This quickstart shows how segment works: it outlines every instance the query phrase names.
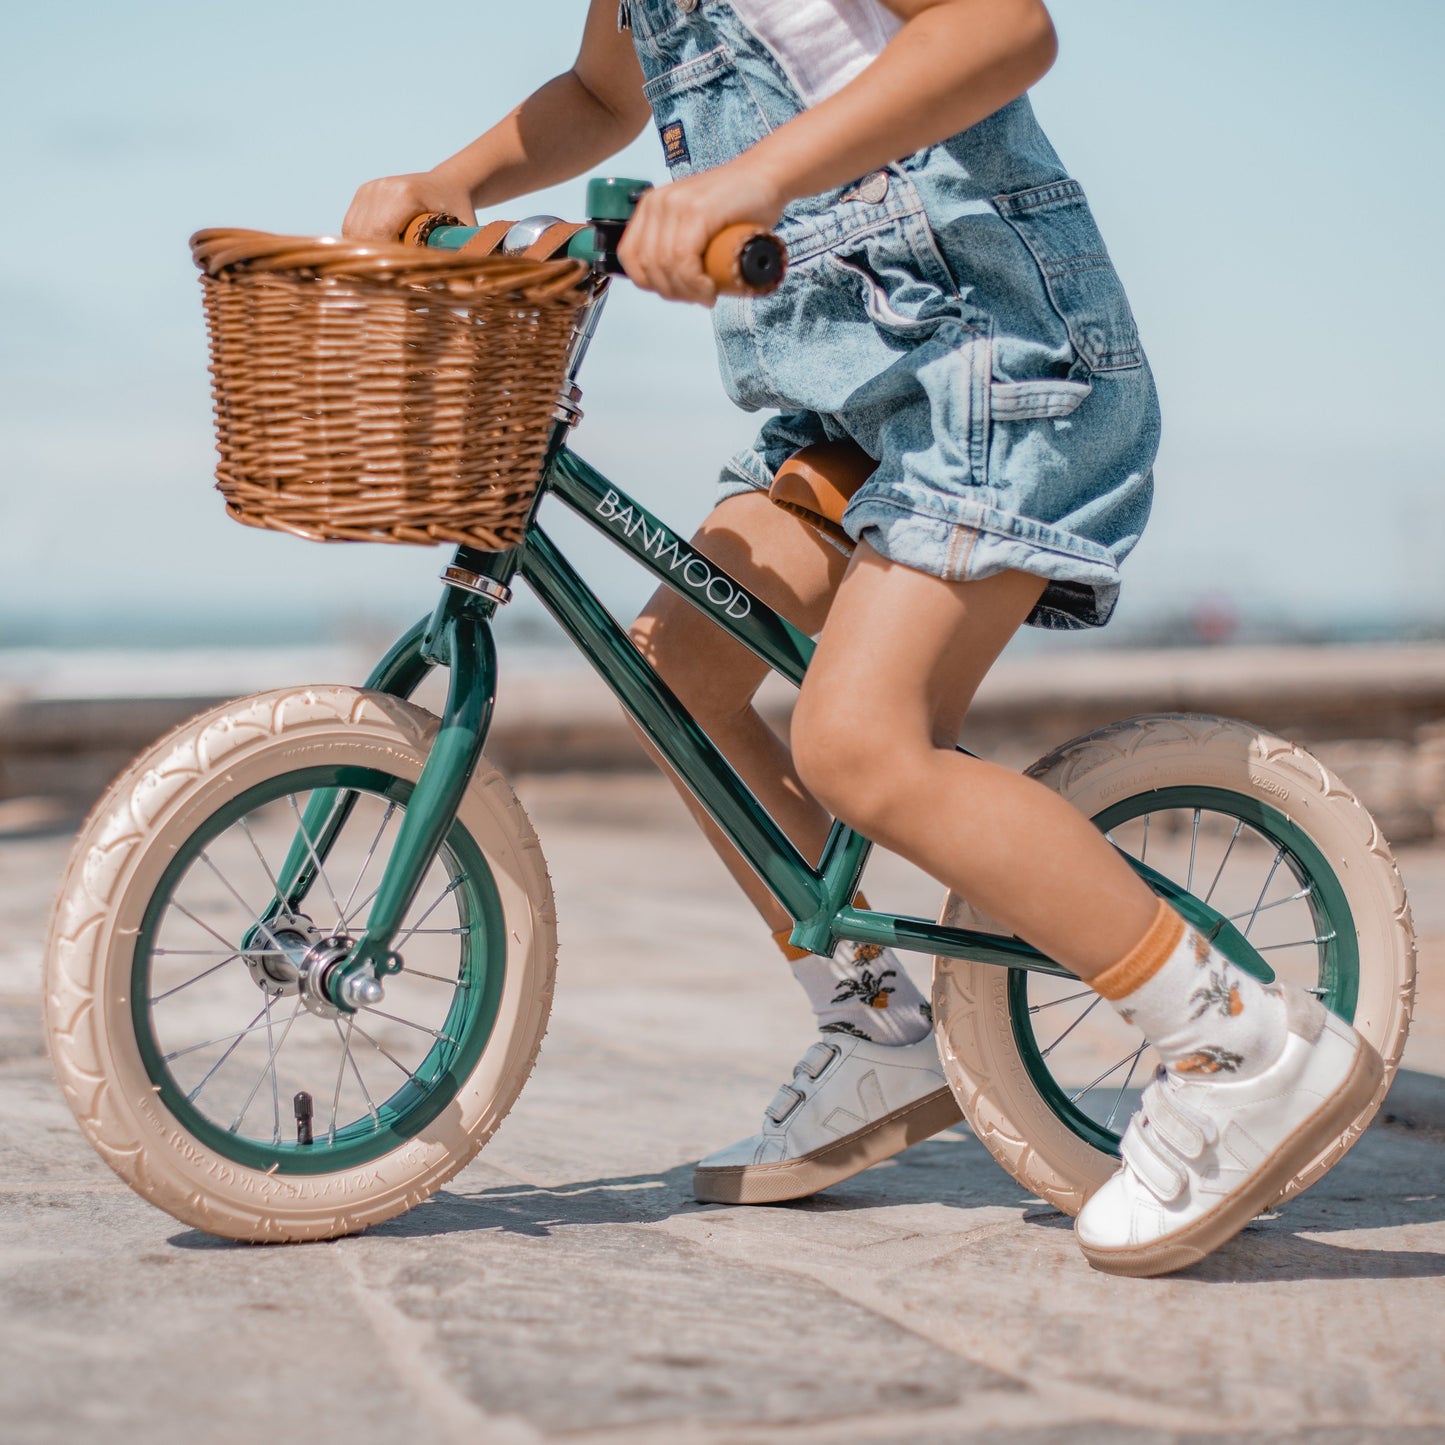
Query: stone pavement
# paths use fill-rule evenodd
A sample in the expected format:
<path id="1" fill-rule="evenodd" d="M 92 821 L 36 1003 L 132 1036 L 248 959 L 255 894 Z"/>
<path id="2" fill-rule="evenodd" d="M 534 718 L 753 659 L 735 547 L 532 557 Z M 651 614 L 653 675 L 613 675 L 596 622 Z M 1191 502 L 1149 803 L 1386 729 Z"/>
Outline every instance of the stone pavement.
<path id="1" fill-rule="evenodd" d="M 364 1236 L 311 1247 L 237 1247 L 191 1232 L 130 1194 L 84 1144 L 50 1079 L 38 1029 L 39 951 L 48 899 L 69 838 L 0 843 L 0 1435 L 6 1442 L 319 1440 L 489 1442 L 841 1442 L 1291 1440 L 1445 1439 L 1445 1004 L 1445 848 L 1412 848 L 1401 857 L 1423 941 L 1421 1007 L 1402 1089 L 1351 1156 L 1311 1192 L 1184 1277 L 1138 1283 L 1092 1274 L 1074 1248 L 1067 1219 L 1027 1198 L 962 1128 L 801 1205 L 753 1210 L 698 1206 L 688 1195 L 691 1160 L 747 1131 L 811 1034 L 805 1005 L 749 914 L 660 782 L 648 778 L 559 776 L 522 780 L 556 880 L 563 940 L 556 1010 L 539 1065 L 519 1104 L 482 1156 L 434 1201 Z M 869 887 L 877 902 L 929 912 L 938 890 L 885 857 Z"/>

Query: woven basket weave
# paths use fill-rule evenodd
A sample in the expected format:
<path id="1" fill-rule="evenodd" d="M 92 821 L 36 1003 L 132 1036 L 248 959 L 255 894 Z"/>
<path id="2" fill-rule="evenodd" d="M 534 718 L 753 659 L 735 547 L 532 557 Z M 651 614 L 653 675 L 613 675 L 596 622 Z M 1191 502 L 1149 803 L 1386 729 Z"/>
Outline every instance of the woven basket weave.
<path id="1" fill-rule="evenodd" d="M 462 544 L 493 551 L 517 545 L 540 478 L 576 314 L 592 293 L 585 263 L 464 255 L 385 244 L 339 242 L 235 230 L 207 230 L 192 237 L 192 253 L 202 272 L 219 452 L 217 485 L 236 520 L 310 539 Z"/>

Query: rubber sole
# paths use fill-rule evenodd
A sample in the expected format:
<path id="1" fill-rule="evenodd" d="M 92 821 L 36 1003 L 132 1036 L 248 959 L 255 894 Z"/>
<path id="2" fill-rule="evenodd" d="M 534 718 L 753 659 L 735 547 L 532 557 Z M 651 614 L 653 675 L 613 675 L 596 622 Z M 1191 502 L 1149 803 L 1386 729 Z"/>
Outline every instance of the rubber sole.
<path id="1" fill-rule="evenodd" d="M 947 1086 L 827 1146 L 795 1159 L 768 1164 L 695 1169 L 692 1194 L 700 1202 L 727 1204 L 759 1204 L 783 1202 L 808 1197 L 963 1121 L 963 1113 Z"/>
<path id="2" fill-rule="evenodd" d="M 1079 1245 L 1093 1268 L 1117 1276 L 1144 1278 L 1168 1274 L 1194 1265 L 1224 1244 L 1274 1203 L 1297 1172 L 1320 1152 L 1333 1137 L 1347 1130 L 1371 1103 L 1385 1070 L 1380 1056 L 1374 1048 L 1361 1039 L 1351 1071 L 1341 1088 L 1275 1151 L 1249 1186 L 1188 1226 L 1145 1247 L 1119 1249 L 1102 1249 Z"/>

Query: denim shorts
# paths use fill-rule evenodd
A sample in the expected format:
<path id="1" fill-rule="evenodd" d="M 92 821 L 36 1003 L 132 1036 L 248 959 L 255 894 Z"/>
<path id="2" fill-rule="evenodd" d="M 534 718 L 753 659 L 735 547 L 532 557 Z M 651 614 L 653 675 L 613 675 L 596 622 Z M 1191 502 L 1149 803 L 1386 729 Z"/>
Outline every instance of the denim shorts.
<path id="1" fill-rule="evenodd" d="M 774 410 L 753 446 L 733 457 L 722 474 L 722 497 L 765 488 L 788 455 L 814 442 L 849 437 L 879 463 L 843 516 L 847 532 L 891 560 L 951 581 L 975 580 L 1016 568 L 1048 580 L 1030 624 L 1055 628 L 1100 626 L 1118 601 L 1120 563 L 1136 545 L 1149 514 L 1160 425 L 1156 393 L 1128 303 L 1080 186 L 1066 174 L 1023 97 L 972 129 L 835 191 L 791 204 L 778 228 L 791 257 L 785 282 L 771 297 L 720 299 L 713 317 L 723 380 L 732 399 L 748 410 Z M 801 109 L 802 102 L 779 61 L 722 0 L 631 0 L 629 18 L 670 167 L 675 178 L 728 161 Z"/>

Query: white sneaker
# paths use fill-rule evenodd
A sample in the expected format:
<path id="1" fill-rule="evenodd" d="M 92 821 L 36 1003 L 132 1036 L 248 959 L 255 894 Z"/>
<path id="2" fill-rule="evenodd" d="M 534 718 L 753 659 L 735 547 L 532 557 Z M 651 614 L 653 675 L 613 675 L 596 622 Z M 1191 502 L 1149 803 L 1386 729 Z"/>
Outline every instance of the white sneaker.
<path id="1" fill-rule="evenodd" d="M 849 1177 L 958 1122 L 963 1116 L 943 1076 L 933 1035 L 908 1046 L 885 1046 L 839 1033 L 816 1042 L 794 1068 L 792 1081 L 782 1086 L 766 1110 L 760 1133 L 702 1159 L 694 1171 L 694 1196 L 702 1202 L 757 1204 L 802 1198 Z"/>
<path id="2" fill-rule="evenodd" d="M 1375 1049 L 1307 993 L 1286 985 L 1289 1033 L 1281 1059 L 1261 1074 L 1239 1082 L 1193 1082 L 1160 1069 L 1122 1139 L 1122 1168 L 1087 1201 L 1076 1221 L 1075 1234 L 1089 1262 L 1102 1272 L 1139 1277 L 1164 1274 L 1195 1263 L 1227 1241 L 1272 1204 L 1294 1175 L 1344 1132 L 1372 1100 L 1384 1071 Z"/>

